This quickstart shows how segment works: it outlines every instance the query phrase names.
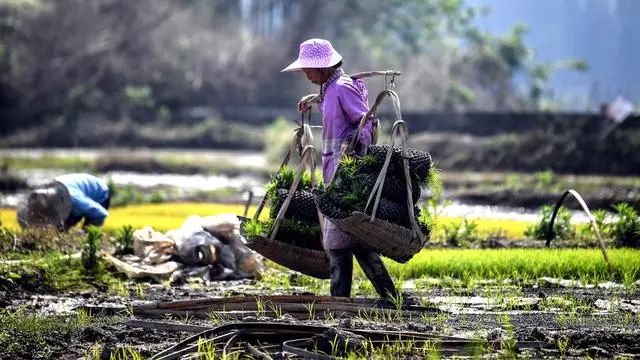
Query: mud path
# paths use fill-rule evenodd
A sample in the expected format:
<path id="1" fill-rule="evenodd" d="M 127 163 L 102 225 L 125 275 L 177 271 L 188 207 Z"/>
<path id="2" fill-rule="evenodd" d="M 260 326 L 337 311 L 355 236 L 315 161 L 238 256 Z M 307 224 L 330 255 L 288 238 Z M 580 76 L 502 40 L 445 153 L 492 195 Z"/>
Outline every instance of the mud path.
<path id="1" fill-rule="evenodd" d="M 56 358 L 69 359 L 81 357 L 108 358 L 117 352 L 135 351 L 147 358 L 206 328 L 238 322 L 278 323 L 323 326 L 351 330 L 400 331 L 427 334 L 441 343 L 439 356 L 446 357 L 467 354 L 470 344 L 480 344 L 487 356 L 502 356 L 507 352 L 535 357 L 585 357 L 640 356 L 640 286 L 626 286 L 610 283 L 593 286 L 547 280 L 532 286 L 517 286 L 491 283 L 469 289 L 464 288 L 416 286 L 415 282 L 405 282 L 406 292 L 414 303 L 401 308 L 391 304 L 383 304 L 358 296 L 353 302 L 364 309 L 350 314 L 342 307 L 321 310 L 320 305 L 315 312 L 277 310 L 264 304 L 262 310 L 237 312 L 233 315 L 213 308 L 182 308 L 177 311 L 143 313 L 137 310 L 154 304 L 199 299 L 235 299 L 242 297 L 257 299 L 266 295 L 289 295 L 310 296 L 309 289 L 295 286 L 274 290 L 254 281 L 239 281 L 169 287 L 139 283 L 128 285 L 128 296 L 120 296 L 98 291 L 88 291 L 57 296 L 16 291 L 8 304 L 7 311 L 21 311 L 61 321 L 78 316 L 79 311 L 91 320 L 71 333 L 53 331 L 45 334 L 37 348 L 29 348 L 31 342 L 23 341 L 26 347 L 0 349 L 1 358 Z M 281 356 L 281 347 L 269 348 L 271 355 Z M 417 358 L 423 357 L 414 349 L 407 356 Z"/>

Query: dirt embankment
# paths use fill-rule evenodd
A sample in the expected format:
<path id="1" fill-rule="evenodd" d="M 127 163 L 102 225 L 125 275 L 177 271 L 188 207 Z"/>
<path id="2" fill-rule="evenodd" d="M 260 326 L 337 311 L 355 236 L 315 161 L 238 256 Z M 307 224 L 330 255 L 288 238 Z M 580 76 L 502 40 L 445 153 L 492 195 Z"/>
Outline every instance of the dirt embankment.
<path id="1" fill-rule="evenodd" d="M 549 170 L 556 173 L 567 174 L 640 175 L 640 130 L 615 131 L 602 140 L 598 133 L 584 132 L 579 129 L 557 129 L 551 128 L 533 130 L 525 133 L 508 133 L 489 136 L 477 136 L 455 133 L 423 133 L 412 136 L 410 140 L 410 146 L 429 151 L 441 169 L 448 170 L 483 171 L 507 171 L 530 172 Z"/>

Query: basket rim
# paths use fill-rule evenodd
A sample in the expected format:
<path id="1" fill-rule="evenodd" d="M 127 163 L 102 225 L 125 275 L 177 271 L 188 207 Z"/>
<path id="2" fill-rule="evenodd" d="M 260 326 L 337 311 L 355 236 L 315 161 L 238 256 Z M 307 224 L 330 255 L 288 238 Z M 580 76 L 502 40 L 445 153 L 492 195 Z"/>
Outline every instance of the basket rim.
<path id="1" fill-rule="evenodd" d="M 265 257 L 285 267 L 306 275 L 322 279 L 328 279 L 330 276 L 330 264 L 328 256 L 324 250 L 306 248 L 290 244 L 276 239 L 272 239 L 262 236 L 254 236 L 252 240 L 247 243 L 248 247 Z"/>

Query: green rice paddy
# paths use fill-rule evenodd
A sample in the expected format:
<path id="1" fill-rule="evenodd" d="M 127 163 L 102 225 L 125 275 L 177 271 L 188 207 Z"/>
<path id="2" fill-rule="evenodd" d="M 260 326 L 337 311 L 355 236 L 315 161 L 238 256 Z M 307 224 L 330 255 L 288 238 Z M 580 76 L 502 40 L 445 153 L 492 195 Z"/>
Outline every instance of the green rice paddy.
<path id="1" fill-rule="evenodd" d="M 609 271 L 599 249 L 595 248 L 591 249 L 467 249 L 429 248 L 422 251 L 405 264 L 387 261 L 390 272 L 397 278 L 448 277 L 463 279 L 473 278 L 526 280 L 547 277 L 584 280 L 591 283 L 609 280 L 632 282 L 640 279 L 640 250 L 624 249 L 608 249 L 613 271 Z M 163 204 L 133 205 L 111 209 L 110 214 L 104 226 L 105 231 L 111 233 L 125 225 L 129 224 L 136 228 L 151 226 L 157 230 L 162 231 L 178 228 L 189 215 L 203 216 L 230 213 L 243 215 L 245 205 L 237 204 L 174 203 Z M 501 229 L 507 238 L 523 238 L 524 229 L 530 224 L 519 220 L 477 220 L 479 233 L 488 233 Z M 14 209 L 0 209 L 0 220 L 3 226 L 14 230 L 18 229 Z M 462 220 L 454 218 L 439 218 L 440 225 Z M 250 207 L 247 215 L 252 216 L 256 207 Z M 263 211 L 263 217 L 267 216 L 268 211 Z"/>
<path id="2" fill-rule="evenodd" d="M 461 279 L 511 279 L 517 281 L 523 281 L 545 277 L 580 280 L 592 284 L 609 280 L 632 282 L 640 279 L 640 250 L 630 249 L 609 249 L 608 254 L 613 269 L 610 273 L 600 249 L 518 249 L 426 249 L 417 254 L 406 265 L 390 261 L 386 262 L 390 272 L 400 278 L 449 277 Z"/>

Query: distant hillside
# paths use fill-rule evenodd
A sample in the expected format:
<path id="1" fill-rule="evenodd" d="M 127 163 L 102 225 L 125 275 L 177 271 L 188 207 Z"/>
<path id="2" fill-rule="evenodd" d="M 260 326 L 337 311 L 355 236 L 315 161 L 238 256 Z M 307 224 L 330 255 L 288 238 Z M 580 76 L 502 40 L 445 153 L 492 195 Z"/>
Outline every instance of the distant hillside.
<path id="1" fill-rule="evenodd" d="M 492 11 L 486 16 L 478 18 L 477 23 L 480 28 L 493 34 L 502 34 L 515 24 L 524 23 L 528 25 L 529 31 L 525 38 L 527 42 L 536 52 L 535 59 L 542 62 L 568 58 L 581 58 L 589 63 L 590 69 L 587 73 L 559 72 L 553 76 L 550 83 L 558 97 L 568 102 L 578 101 L 576 110 L 595 109 L 603 101 L 610 101 L 619 94 L 639 104 L 640 98 L 640 49 L 637 45 L 640 41 L 640 1 L 635 0 L 465 0 L 468 5 L 489 7 Z"/>

